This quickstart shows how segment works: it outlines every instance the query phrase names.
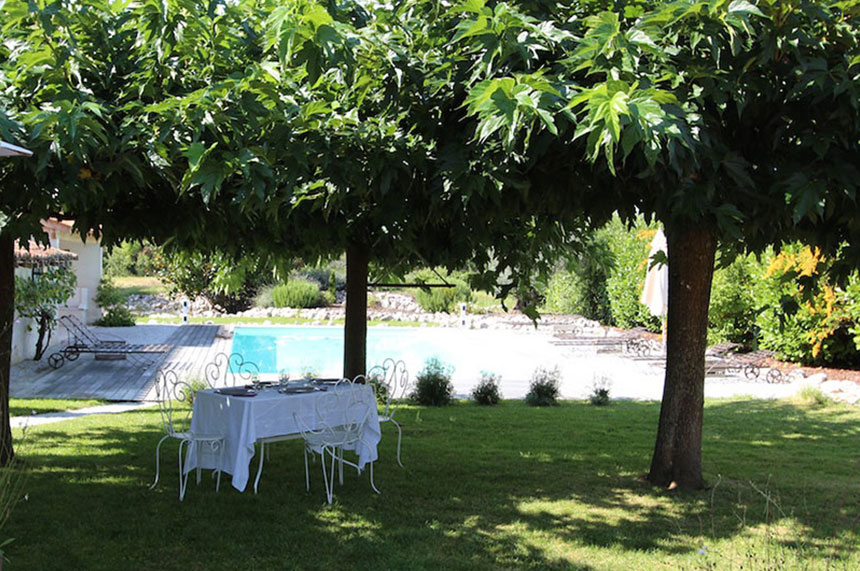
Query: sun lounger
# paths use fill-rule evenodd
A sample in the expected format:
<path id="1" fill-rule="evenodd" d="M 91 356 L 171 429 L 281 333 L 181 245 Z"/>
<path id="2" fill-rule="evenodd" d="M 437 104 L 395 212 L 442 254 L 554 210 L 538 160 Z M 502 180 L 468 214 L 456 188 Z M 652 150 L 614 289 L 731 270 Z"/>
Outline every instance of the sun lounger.
<path id="1" fill-rule="evenodd" d="M 142 362 L 143 356 L 164 353 L 170 350 L 171 346 L 163 344 L 130 344 L 120 339 L 104 339 L 99 337 L 90 329 L 74 316 L 68 315 L 60 318 L 60 322 L 69 334 L 69 344 L 59 351 L 52 354 L 48 357 L 48 364 L 55 369 L 60 367 L 67 361 L 75 361 L 82 353 L 93 353 L 97 359 L 114 360 L 129 358 L 137 362 Z"/>

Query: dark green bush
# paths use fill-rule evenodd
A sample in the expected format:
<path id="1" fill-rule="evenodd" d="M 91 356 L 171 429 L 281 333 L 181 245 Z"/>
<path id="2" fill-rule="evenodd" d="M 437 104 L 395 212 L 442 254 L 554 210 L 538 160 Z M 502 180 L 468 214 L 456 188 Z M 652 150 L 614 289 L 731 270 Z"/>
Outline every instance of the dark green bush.
<path id="1" fill-rule="evenodd" d="M 611 310 L 607 287 L 608 276 L 614 266 L 614 258 L 605 235 L 595 234 L 589 241 L 587 250 L 576 258 L 558 267 L 548 284 L 546 294 L 545 310 L 555 313 L 575 314 L 607 324 L 611 322 Z"/>
<path id="2" fill-rule="evenodd" d="M 535 371 L 532 376 L 529 390 L 525 398 L 526 405 L 535 406 L 553 406 L 558 404 L 557 399 L 559 394 L 560 376 L 560 372 L 558 368 L 549 369 L 542 367 L 538 367 Z"/>
<path id="3" fill-rule="evenodd" d="M 113 283 L 110 278 L 104 278 L 99 286 L 95 300 L 98 305 L 105 311 L 104 315 L 94 323 L 96 325 L 110 327 L 114 327 L 131 326 L 135 325 L 134 317 L 125 305 L 125 297 L 122 293 Z"/>
<path id="4" fill-rule="evenodd" d="M 438 287 L 413 290 L 418 304 L 426 311 L 434 313 L 440 312 L 449 313 L 458 311 L 458 305 L 462 302 L 470 303 L 473 298 L 472 292 L 466 282 L 465 274 L 457 273 L 450 274 L 443 270 L 438 270 L 438 274 L 429 269 L 424 269 L 406 276 L 409 282 L 436 284 L 443 284 L 441 277 L 454 287 Z"/>
<path id="5" fill-rule="evenodd" d="M 453 367 L 445 364 L 436 358 L 431 358 L 426 361 L 425 366 L 418 374 L 416 378 L 416 385 L 411 397 L 416 403 L 427 406 L 442 406 L 450 404 L 453 400 L 453 385 L 451 381 L 451 376 L 453 372 Z"/>
<path id="6" fill-rule="evenodd" d="M 592 385 L 592 392 L 589 398 L 589 402 L 593 405 L 598 406 L 604 406 L 611 403 L 610 392 L 610 387 L 611 383 L 609 379 L 605 377 L 600 377 L 595 379 Z"/>
<path id="7" fill-rule="evenodd" d="M 499 387 L 501 376 L 493 373 L 482 372 L 480 382 L 473 389 L 471 395 L 476 402 L 481 405 L 496 405 L 501 401 L 501 396 Z"/>
<path id="8" fill-rule="evenodd" d="M 708 341 L 710 345 L 726 341 L 740 343 L 750 349 L 756 349 L 758 340 L 758 326 L 756 322 L 759 312 L 759 304 L 756 298 L 756 288 L 763 278 L 763 268 L 753 255 L 739 257 L 729 265 L 715 271 L 712 287 L 709 311 L 709 322 Z"/>
<path id="9" fill-rule="evenodd" d="M 314 282 L 302 279 L 292 279 L 286 283 L 276 286 L 272 289 L 271 294 L 274 307 L 310 308 L 319 306 L 321 301 L 320 291 L 318 285 Z"/>

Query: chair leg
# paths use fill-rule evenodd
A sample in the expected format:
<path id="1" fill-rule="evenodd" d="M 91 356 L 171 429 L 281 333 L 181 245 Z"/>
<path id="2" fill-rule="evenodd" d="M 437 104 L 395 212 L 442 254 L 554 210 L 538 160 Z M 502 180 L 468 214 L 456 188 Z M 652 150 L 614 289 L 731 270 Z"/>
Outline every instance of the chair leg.
<path id="1" fill-rule="evenodd" d="M 261 442 L 260 445 L 260 461 L 257 474 L 254 485 L 254 493 L 257 494 L 258 485 L 261 475 L 263 467 L 264 458 L 265 452 L 265 444 Z"/>
<path id="2" fill-rule="evenodd" d="M 304 461 L 306 481 L 306 491 L 310 491 L 309 480 L 308 455 L 307 445 L 303 446 L 304 456 Z"/>
<path id="3" fill-rule="evenodd" d="M 338 455 L 339 473 L 339 484 L 343 487 L 344 477 L 344 462 L 343 458 L 344 452 L 343 447 L 338 447 L 336 451 Z"/>
<path id="4" fill-rule="evenodd" d="M 223 442 L 219 443 L 215 443 L 219 446 L 219 458 L 218 462 L 219 462 L 217 470 L 216 493 L 218 493 L 220 489 L 220 484 L 223 462 L 223 453 L 224 447 Z"/>
<path id="5" fill-rule="evenodd" d="M 370 483 L 372 488 L 377 494 L 381 494 L 381 493 L 376 487 L 374 481 L 374 464 L 372 461 L 370 464 Z"/>
<path id="6" fill-rule="evenodd" d="M 149 487 L 154 490 L 157 485 L 159 479 L 160 469 L 160 447 L 165 440 L 169 438 L 169 435 L 164 435 L 160 440 L 157 446 L 156 453 L 156 473 L 154 483 Z"/>
<path id="7" fill-rule="evenodd" d="M 399 424 L 391 417 L 391 422 L 396 426 L 398 431 L 397 452 L 397 461 L 400 466 L 403 467 L 401 460 L 401 448 L 402 430 Z"/>
<path id="8" fill-rule="evenodd" d="M 179 459 L 179 477 L 180 481 L 179 492 L 179 500 L 183 502 L 187 484 L 188 474 L 184 472 L 183 460 L 182 455 L 183 448 L 186 443 L 186 440 L 180 440 L 178 457 Z"/>
<path id="9" fill-rule="evenodd" d="M 330 480 L 326 468 L 326 459 L 325 461 L 326 448 L 324 447 L 321 451 L 321 462 L 326 492 L 327 501 L 329 505 L 332 503 L 334 476 L 334 471 L 336 460 L 334 453 L 332 451 L 332 467 L 331 478 Z"/>

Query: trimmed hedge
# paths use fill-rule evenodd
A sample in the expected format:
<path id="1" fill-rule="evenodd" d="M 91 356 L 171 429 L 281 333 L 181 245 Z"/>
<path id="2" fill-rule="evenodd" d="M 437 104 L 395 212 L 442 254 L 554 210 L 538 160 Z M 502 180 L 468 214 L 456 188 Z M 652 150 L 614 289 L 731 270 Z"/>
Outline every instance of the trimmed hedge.
<path id="1" fill-rule="evenodd" d="M 308 280 L 300 279 L 293 279 L 284 284 L 281 284 L 272 288 L 271 293 L 272 302 L 274 307 L 309 308 L 321 306 L 321 297 L 319 288 L 317 284 Z"/>

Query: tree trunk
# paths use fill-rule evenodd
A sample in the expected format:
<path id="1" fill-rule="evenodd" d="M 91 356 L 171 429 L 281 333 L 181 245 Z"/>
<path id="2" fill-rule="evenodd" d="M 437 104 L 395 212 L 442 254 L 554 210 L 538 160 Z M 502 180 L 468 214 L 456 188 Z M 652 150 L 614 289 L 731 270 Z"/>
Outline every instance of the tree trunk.
<path id="1" fill-rule="evenodd" d="M 359 375 L 364 375 L 366 371 L 367 311 L 367 284 L 369 249 L 366 245 L 350 242 L 347 247 L 346 256 L 346 297 L 345 320 L 344 355 L 344 378 L 353 379 Z"/>
<path id="2" fill-rule="evenodd" d="M 38 325 L 38 335 L 35 354 L 33 358 L 34 361 L 39 361 L 43 356 L 50 343 L 51 336 L 52 318 L 49 314 L 43 311 L 39 316 Z"/>
<path id="3" fill-rule="evenodd" d="M 7 466 L 14 457 L 14 453 L 10 423 L 9 408 L 10 369 L 11 362 L 12 330 L 14 318 L 14 239 L 0 232 L 0 466 Z"/>
<path id="4" fill-rule="evenodd" d="M 669 259 L 669 284 L 666 374 L 657 437 L 648 480 L 653 484 L 672 488 L 699 489 L 705 487 L 702 475 L 701 450 L 705 369 L 704 360 L 707 341 L 708 310 L 717 241 L 715 229 L 708 227 L 673 227 L 667 225 L 666 230 Z"/>

